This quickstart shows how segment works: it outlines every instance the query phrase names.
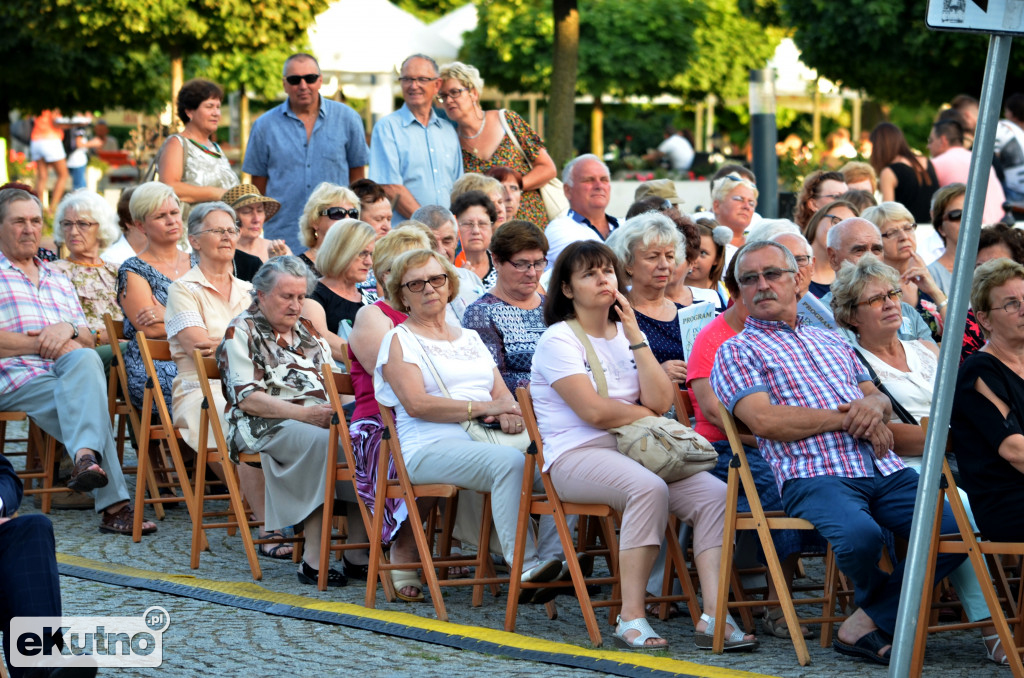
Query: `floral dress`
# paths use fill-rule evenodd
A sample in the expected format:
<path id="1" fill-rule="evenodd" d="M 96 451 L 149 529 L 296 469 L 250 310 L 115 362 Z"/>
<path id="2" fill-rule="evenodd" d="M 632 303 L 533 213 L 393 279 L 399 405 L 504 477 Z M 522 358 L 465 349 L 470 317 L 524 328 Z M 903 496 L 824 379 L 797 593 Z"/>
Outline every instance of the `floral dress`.
<path id="1" fill-rule="evenodd" d="M 463 149 L 462 153 L 464 171 L 482 173 L 494 167 L 504 166 L 514 169 L 525 176 L 530 170 L 540 151 L 545 150 L 541 139 L 525 120 L 513 111 L 506 110 L 505 114 L 509 127 L 515 134 L 523 150 L 529 157 L 531 164 L 528 164 L 507 134 L 503 136 L 501 141 L 489 160 L 485 161 Z M 530 221 L 543 229 L 547 226 L 549 220 L 545 206 L 538 190 L 523 191 L 518 212 L 513 218 Z"/>
<path id="2" fill-rule="evenodd" d="M 137 331 L 126 316 L 123 322 L 125 340 L 128 342 L 123 354 L 129 384 L 129 397 L 135 408 L 141 408 L 145 389 L 146 377 L 145 369 L 136 337 Z M 131 257 L 122 264 L 119 270 L 117 285 L 117 296 L 119 300 L 126 287 L 128 273 L 136 273 L 148 283 L 157 302 L 166 307 L 168 299 L 168 289 L 172 281 L 149 264 L 137 257 Z M 171 385 L 177 374 L 177 368 L 175 362 L 155 360 L 154 362 L 165 401 L 170 409 L 172 401 Z"/>
<path id="3" fill-rule="evenodd" d="M 117 291 L 118 269 L 114 264 L 105 261 L 99 265 L 90 265 L 63 259 L 52 262 L 52 268 L 61 272 L 71 281 L 76 291 L 90 331 L 99 332 L 104 329 L 103 313 L 109 313 L 115 322 L 123 319 L 123 313 L 117 301 Z"/>

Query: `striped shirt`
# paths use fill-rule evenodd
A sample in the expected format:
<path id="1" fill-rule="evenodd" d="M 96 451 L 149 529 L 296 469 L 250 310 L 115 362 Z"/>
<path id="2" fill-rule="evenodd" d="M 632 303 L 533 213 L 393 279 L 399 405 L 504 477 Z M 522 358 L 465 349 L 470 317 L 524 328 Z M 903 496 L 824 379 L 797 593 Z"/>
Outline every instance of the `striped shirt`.
<path id="1" fill-rule="evenodd" d="M 828 409 L 865 397 L 858 383 L 871 380 L 852 350 L 838 334 L 817 328 L 798 320 L 795 330 L 782 322 L 761 320 L 748 316 L 743 332 L 728 340 L 718 350 L 710 378 L 713 390 L 730 412 L 741 399 L 753 393 L 766 392 L 774 405 Z M 828 475 L 852 478 L 873 477 L 873 463 L 884 476 L 905 468 L 899 456 L 891 452 L 880 460 L 875 458 L 870 441 L 856 439 L 842 430 L 815 435 L 798 441 L 786 442 L 757 438 L 759 449 L 772 466 L 780 492 L 786 480 Z"/>
<path id="2" fill-rule="evenodd" d="M 69 321 L 80 327 L 88 324 L 71 281 L 36 257 L 35 262 L 39 269 L 39 284 L 37 288 L 26 274 L 18 268 L 4 255 L 0 252 L 0 331 L 24 334 L 32 330 L 41 330 L 49 325 Z M 12 392 L 38 376 L 50 372 L 55 361 L 33 354 L 0 358 L 0 393 L 4 394 Z"/>

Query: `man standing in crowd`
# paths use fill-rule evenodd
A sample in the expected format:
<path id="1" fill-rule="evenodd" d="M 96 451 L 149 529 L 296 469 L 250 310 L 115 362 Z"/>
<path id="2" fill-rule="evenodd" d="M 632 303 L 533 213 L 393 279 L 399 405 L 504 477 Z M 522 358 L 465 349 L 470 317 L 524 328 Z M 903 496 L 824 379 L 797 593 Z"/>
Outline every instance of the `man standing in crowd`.
<path id="1" fill-rule="evenodd" d="M 67 487 L 82 492 L 94 491 L 95 509 L 102 514 L 101 531 L 131 535 L 134 515 L 114 443 L 107 410 L 107 390 L 101 360 L 93 347 L 96 341 L 87 326 L 75 289 L 67 278 L 53 270 L 36 256 L 43 224 L 41 204 L 37 198 L 19 189 L 0 190 L 0 411 L 24 411 L 39 427 L 65 445 L 76 464 Z M 143 523 L 143 535 L 157 531 L 154 523 Z"/>
<path id="2" fill-rule="evenodd" d="M 695 157 L 695 152 L 690 140 L 680 131 L 670 124 L 664 129 L 664 139 L 656 149 L 644 156 L 645 161 L 656 163 L 666 160 L 673 171 L 682 172 L 688 171 L 692 165 Z"/>
<path id="3" fill-rule="evenodd" d="M 856 611 L 841 625 L 832 646 L 838 652 L 888 665 L 905 563 L 900 561 L 889 575 L 877 567 L 884 547 L 883 527 L 902 537 L 909 538 L 919 476 L 892 451 L 894 437 L 886 425 L 892 415 L 890 399 L 877 390 L 851 349 L 836 333 L 806 325 L 797 315 L 797 264 L 789 250 L 775 242 L 761 241 L 749 244 L 737 256 L 736 277 L 744 304 L 749 312 L 743 332 L 725 342 L 717 353 L 710 382 L 719 400 L 751 429 L 762 453 L 772 467 L 787 515 L 810 521 L 833 546 L 839 568 L 854 582 Z M 942 555 L 938 557 L 934 581 L 939 582 L 963 561 L 964 555 Z M 947 504 L 941 523 L 944 533 L 957 531 L 955 521 Z"/>
<path id="4" fill-rule="evenodd" d="M 390 198 L 395 212 L 407 219 L 423 205 L 450 206 L 450 194 L 455 181 L 463 174 L 461 146 L 454 125 L 438 116 L 433 109 L 433 102 L 441 87 L 437 63 L 428 56 L 416 54 L 407 58 L 402 65 L 399 79 L 404 101 L 400 109 L 378 121 L 373 128 L 371 146 L 370 179 L 382 185 Z"/>
<path id="5" fill-rule="evenodd" d="M 954 119 L 943 119 L 933 125 L 927 144 L 940 187 L 959 182 L 966 184 L 968 179 L 971 161 L 971 152 L 964 145 L 964 129 L 961 123 Z M 1005 201 L 1005 194 L 994 170 L 990 168 L 982 224 L 991 224 L 999 221 L 1005 216 L 1002 206 Z"/>
<path id="6" fill-rule="evenodd" d="M 583 154 L 567 163 L 563 170 L 564 191 L 570 205 L 568 213 L 551 221 L 544 231 L 549 243 L 548 256 L 548 270 L 552 267 L 563 249 L 572 242 L 583 240 L 606 240 L 610 234 L 619 224 L 617 219 L 605 213 L 611 197 L 611 181 L 608 166 L 593 154 Z"/>
<path id="7" fill-rule="evenodd" d="M 1004 105 L 1004 119 L 999 121 L 996 132 L 995 153 L 1003 172 L 1005 194 L 1012 201 L 1024 201 L 1024 93 L 1015 93 L 1007 98 Z"/>
<path id="8" fill-rule="evenodd" d="M 363 123 L 358 113 L 345 104 L 323 98 L 319 93 L 322 81 L 319 65 L 314 56 L 299 53 L 291 56 L 285 61 L 283 84 L 288 97 L 285 102 L 263 114 L 253 123 L 242 171 L 252 174 L 252 182 L 262 194 L 274 198 L 282 207 L 264 226 L 264 236 L 269 239 L 284 239 L 291 250 L 297 254 L 305 249 L 299 239 L 298 220 L 308 198 L 316 186 L 325 181 L 345 186 L 365 176 L 368 154 Z"/>

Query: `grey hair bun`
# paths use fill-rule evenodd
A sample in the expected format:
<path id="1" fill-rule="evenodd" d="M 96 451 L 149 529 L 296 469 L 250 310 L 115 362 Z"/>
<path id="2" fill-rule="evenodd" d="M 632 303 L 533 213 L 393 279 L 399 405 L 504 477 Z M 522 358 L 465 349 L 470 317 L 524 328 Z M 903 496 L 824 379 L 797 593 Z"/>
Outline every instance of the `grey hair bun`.
<path id="1" fill-rule="evenodd" d="M 728 226 L 718 226 L 713 229 L 712 236 L 714 243 L 719 246 L 724 246 L 730 243 L 734 236 L 733 232 Z"/>

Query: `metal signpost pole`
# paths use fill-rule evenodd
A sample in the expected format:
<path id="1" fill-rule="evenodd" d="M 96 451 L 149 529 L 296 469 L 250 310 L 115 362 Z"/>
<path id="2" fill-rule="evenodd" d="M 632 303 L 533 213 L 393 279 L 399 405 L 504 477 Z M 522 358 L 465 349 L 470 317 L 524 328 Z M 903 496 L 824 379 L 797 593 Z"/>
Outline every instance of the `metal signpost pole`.
<path id="1" fill-rule="evenodd" d="M 924 581 L 926 560 L 929 556 L 930 539 L 937 502 L 939 477 L 945 448 L 961 349 L 961 339 L 964 329 L 994 144 L 996 127 L 1001 109 L 1005 79 L 1012 38 L 1004 35 L 993 35 L 990 41 L 979 106 L 979 118 L 972 155 L 966 195 L 964 216 L 958 242 L 942 345 L 915 507 L 889 672 L 889 676 L 902 678 L 909 673 L 916 624 L 928 624 L 928 618 L 917 619 L 924 587 L 934 583 Z"/>

